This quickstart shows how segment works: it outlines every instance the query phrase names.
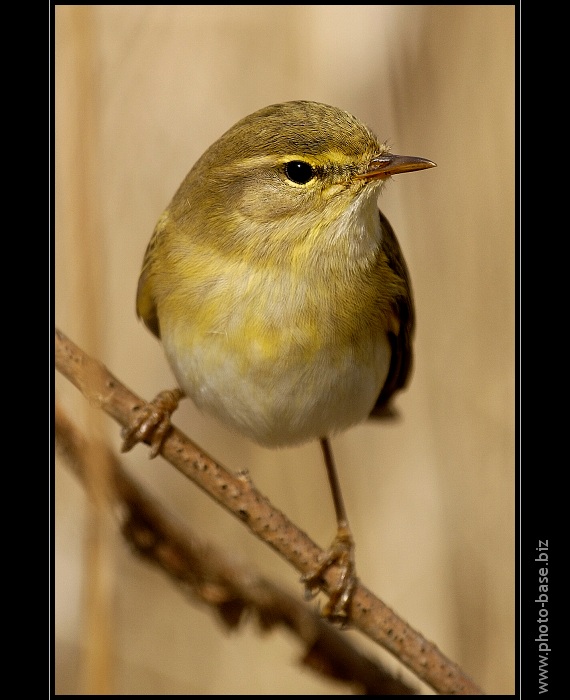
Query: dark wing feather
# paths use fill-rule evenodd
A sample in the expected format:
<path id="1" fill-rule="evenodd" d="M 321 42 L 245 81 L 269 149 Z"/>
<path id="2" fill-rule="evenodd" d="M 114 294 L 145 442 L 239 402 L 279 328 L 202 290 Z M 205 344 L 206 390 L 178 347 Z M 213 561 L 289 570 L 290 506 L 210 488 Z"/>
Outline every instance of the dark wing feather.
<path id="1" fill-rule="evenodd" d="M 415 323 L 415 315 L 411 283 L 407 267 L 400 247 L 393 229 L 383 213 L 379 211 L 383 235 L 383 246 L 390 268 L 403 280 L 405 293 L 397 297 L 394 303 L 394 310 L 399 320 L 399 333 L 389 332 L 388 336 L 392 352 L 390 365 L 387 378 L 374 407 L 371 413 L 371 417 L 391 417 L 393 413 L 389 405 L 392 397 L 397 391 L 405 387 L 411 375 L 413 360 L 413 350 L 412 346 Z"/>
<path id="2" fill-rule="evenodd" d="M 153 284 L 152 263 L 156 256 L 155 248 L 161 244 L 164 225 L 160 227 L 157 225 L 150 240 L 146 250 L 137 289 L 136 305 L 137 315 L 142 319 L 149 330 L 160 340 L 160 330 L 155 299 L 153 292 Z"/>

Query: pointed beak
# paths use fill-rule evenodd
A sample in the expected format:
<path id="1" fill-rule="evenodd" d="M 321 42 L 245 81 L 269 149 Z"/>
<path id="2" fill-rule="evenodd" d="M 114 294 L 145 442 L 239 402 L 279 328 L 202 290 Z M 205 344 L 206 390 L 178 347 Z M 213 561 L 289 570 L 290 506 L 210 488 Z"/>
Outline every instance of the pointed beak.
<path id="1" fill-rule="evenodd" d="M 403 156 L 390 153 L 383 153 L 372 158 L 366 170 L 354 177 L 362 179 L 377 179 L 386 178 L 395 174 L 415 171 L 429 168 L 436 167 L 436 164 L 430 160 L 413 156 Z"/>

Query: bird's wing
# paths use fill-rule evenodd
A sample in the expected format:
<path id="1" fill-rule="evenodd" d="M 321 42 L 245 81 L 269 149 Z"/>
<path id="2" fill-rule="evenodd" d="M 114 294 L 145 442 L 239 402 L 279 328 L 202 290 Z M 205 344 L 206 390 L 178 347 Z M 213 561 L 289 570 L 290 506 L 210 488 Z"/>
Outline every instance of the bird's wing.
<path id="1" fill-rule="evenodd" d="M 399 328 L 397 332 L 390 331 L 388 336 L 392 351 L 390 366 L 386 380 L 375 405 L 371 412 L 370 417 L 389 417 L 394 415 L 390 407 L 390 400 L 397 391 L 405 387 L 411 374 L 413 359 L 412 343 L 415 323 L 415 313 L 410 279 L 407 267 L 400 247 L 392 227 L 381 211 L 379 211 L 382 233 L 383 247 L 390 267 L 403 281 L 406 292 L 395 299 L 394 312 L 399 321 Z"/>
<path id="2" fill-rule="evenodd" d="M 147 327 L 156 337 L 160 339 L 160 331 L 156 305 L 152 287 L 152 267 L 153 253 L 154 249 L 160 241 L 160 231 L 157 226 L 148 245 L 145 254 L 142 268 L 138 283 L 137 291 L 136 304 L 137 315 L 141 318 Z"/>

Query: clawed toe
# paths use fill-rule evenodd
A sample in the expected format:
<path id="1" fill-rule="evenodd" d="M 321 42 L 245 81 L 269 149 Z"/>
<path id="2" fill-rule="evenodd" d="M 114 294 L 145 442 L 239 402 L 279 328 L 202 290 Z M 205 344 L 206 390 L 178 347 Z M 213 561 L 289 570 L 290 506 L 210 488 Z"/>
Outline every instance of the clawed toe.
<path id="1" fill-rule="evenodd" d="M 159 453 L 165 438 L 171 427 L 170 418 L 173 412 L 178 406 L 180 399 L 184 396 L 180 389 L 161 391 L 155 399 L 141 408 L 128 427 L 122 430 L 123 443 L 121 448 L 121 452 L 127 452 L 139 442 L 148 441 L 151 447 L 150 457 L 154 458 Z"/>
<path id="2" fill-rule="evenodd" d="M 323 615 L 331 621 L 345 626 L 349 620 L 351 602 L 357 581 L 354 559 L 354 542 L 347 527 L 340 527 L 337 535 L 315 569 L 302 577 L 301 581 L 305 586 L 305 595 L 306 599 L 312 599 L 324 584 L 323 574 L 333 565 L 339 566 L 340 572 L 337 580 L 331 587 L 329 593 L 329 599 L 323 609 Z"/>

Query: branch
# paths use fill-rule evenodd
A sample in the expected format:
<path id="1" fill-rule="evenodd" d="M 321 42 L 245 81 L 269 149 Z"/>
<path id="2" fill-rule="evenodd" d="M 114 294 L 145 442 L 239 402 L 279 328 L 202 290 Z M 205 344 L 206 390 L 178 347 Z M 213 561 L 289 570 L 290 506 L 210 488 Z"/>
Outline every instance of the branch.
<path id="1" fill-rule="evenodd" d="M 263 496 L 243 474 L 234 475 L 216 462 L 174 427 L 163 442 L 161 454 L 177 469 L 205 491 L 221 505 L 242 521 L 256 536 L 268 544 L 303 574 L 309 573 L 319 561 L 323 552 L 307 535 L 292 523 Z M 412 628 L 359 582 L 353 594 L 351 613 L 351 625 L 393 654 L 408 668 L 437 692 L 444 694 L 483 694 L 480 688 L 454 663 L 445 657 L 436 646 Z M 132 415 L 145 403 L 125 387 L 101 364 L 84 353 L 60 331 L 56 329 L 55 338 L 56 368 L 78 388 L 92 404 L 97 405 L 125 428 L 130 424 Z M 323 589 L 326 593 L 338 574 L 338 567 L 333 566 L 324 573 Z"/>
<path id="2" fill-rule="evenodd" d="M 123 469 L 119 460 L 107 447 L 98 444 L 97 449 L 103 450 L 111 470 L 112 487 L 108 495 L 109 503 L 120 520 L 122 534 L 135 552 L 160 569 L 187 594 L 213 608 L 229 628 L 237 627 L 246 610 L 255 610 L 262 629 L 271 629 L 279 624 L 285 626 L 303 642 L 307 649 L 302 662 L 325 676 L 358 686 L 360 692 L 369 695 L 391 695 L 414 694 L 413 690 L 378 663 L 367 658 L 352 646 L 348 638 L 287 592 L 255 573 L 252 566 L 243 567 L 230 560 L 212 545 L 203 543 L 187 528 L 182 529 L 166 511 Z M 55 416 L 56 442 L 58 451 L 74 474 L 85 484 L 86 474 L 85 454 L 93 448 L 57 403 Z"/>

